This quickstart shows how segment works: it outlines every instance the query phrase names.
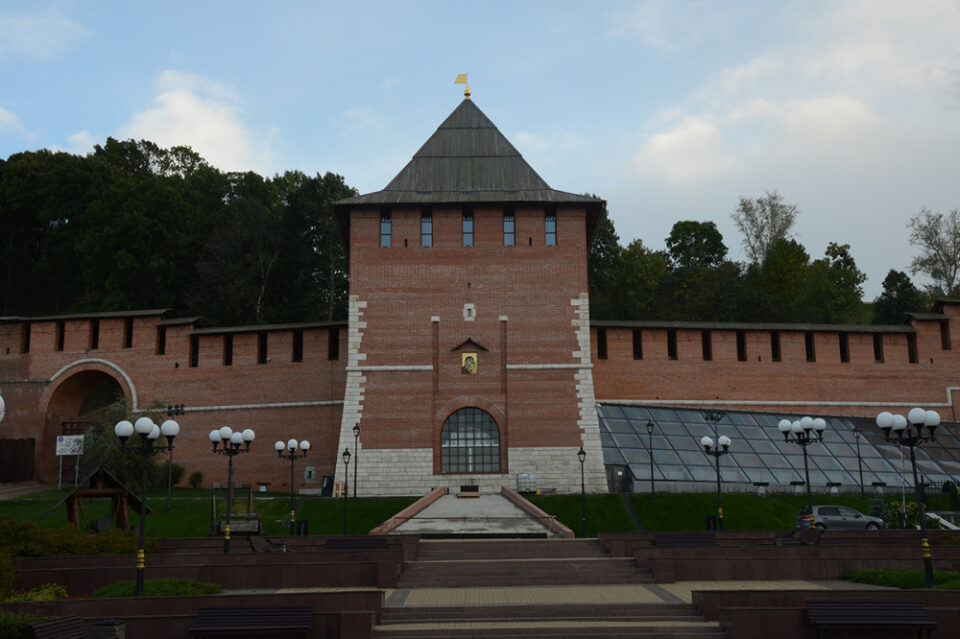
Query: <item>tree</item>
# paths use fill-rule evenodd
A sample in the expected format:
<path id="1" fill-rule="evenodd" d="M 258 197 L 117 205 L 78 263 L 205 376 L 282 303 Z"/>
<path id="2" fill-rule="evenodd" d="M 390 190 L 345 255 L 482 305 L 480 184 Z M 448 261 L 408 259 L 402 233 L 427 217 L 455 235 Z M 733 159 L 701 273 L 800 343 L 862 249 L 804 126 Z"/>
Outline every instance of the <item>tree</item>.
<path id="1" fill-rule="evenodd" d="M 933 279 L 934 285 L 930 287 L 930 293 L 952 297 L 958 294 L 958 274 L 960 274 L 960 210 L 954 209 L 945 214 L 933 211 L 925 207 L 918 214 L 912 217 L 908 223 L 910 231 L 910 243 L 919 248 L 920 252 L 912 261 L 910 267 L 913 274 L 922 273 Z"/>
<path id="2" fill-rule="evenodd" d="M 762 265 L 772 249 L 779 241 L 791 238 L 791 229 L 799 212 L 796 205 L 785 203 L 780 193 L 768 191 L 764 197 L 753 200 L 741 197 L 737 209 L 731 216 L 738 229 L 744 234 L 743 244 L 750 262 L 756 265 Z"/>
<path id="3" fill-rule="evenodd" d="M 612 221 L 609 216 L 603 215 L 600 220 L 588 253 L 588 276 L 591 318 L 600 319 L 618 319 L 616 311 L 619 296 L 618 281 L 621 275 L 622 265 L 622 249 Z"/>
<path id="4" fill-rule="evenodd" d="M 926 300 L 923 294 L 912 282 L 906 273 L 891 269 L 883 281 L 883 292 L 874 300 L 874 315 L 873 324 L 898 324 L 904 322 L 904 315 L 909 312 L 922 310 L 926 305 Z"/>
<path id="5" fill-rule="evenodd" d="M 727 248 L 724 244 L 722 235 L 717 228 L 715 222 L 678 221 L 673 226 L 669 235 L 666 239 L 666 244 L 672 265 L 676 268 L 684 268 L 696 266 L 716 267 L 723 263 L 727 253 Z"/>

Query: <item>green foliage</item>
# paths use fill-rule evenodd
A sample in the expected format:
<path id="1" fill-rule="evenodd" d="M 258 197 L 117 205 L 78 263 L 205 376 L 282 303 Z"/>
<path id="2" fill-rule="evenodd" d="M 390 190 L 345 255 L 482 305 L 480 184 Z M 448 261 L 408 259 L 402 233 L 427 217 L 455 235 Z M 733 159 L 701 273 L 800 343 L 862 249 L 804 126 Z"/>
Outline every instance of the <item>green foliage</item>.
<path id="1" fill-rule="evenodd" d="M 0 639 L 34 639 L 35 635 L 29 624 L 34 623 L 49 618 L 48 616 L 32 612 L 12 611 L 4 611 L 0 610 Z"/>
<path id="2" fill-rule="evenodd" d="M 740 197 L 736 211 L 730 216 L 744 237 L 743 244 L 750 262 L 755 265 L 763 264 L 769 257 L 770 252 L 774 246 L 782 241 L 790 239 L 791 230 L 799 213 L 796 205 L 785 203 L 780 193 L 768 191 L 764 197 L 755 199 Z"/>
<path id="3" fill-rule="evenodd" d="M 16 521 L 5 515 L 0 515 L 0 552 L 5 553 L 11 557 L 35 557 L 134 553 L 139 545 L 138 536 L 133 531 L 109 530 L 97 535 L 77 530 L 71 526 L 56 528 L 40 528 L 32 521 Z M 149 538 L 146 543 L 146 551 L 156 551 L 156 541 Z"/>
<path id="4" fill-rule="evenodd" d="M 4 553 L 0 555 L 0 599 L 5 598 L 12 589 L 15 583 L 15 571 L 8 555 Z"/>
<path id="5" fill-rule="evenodd" d="M 954 484 L 950 487 L 949 496 L 950 511 L 960 511 L 960 490 L 958 490 L 957 484 Z"/>
<path id="6" fill-rule="evenodd" d="M 620 496 L 615 494 L 588 495 L 586 506 L 586 537 L 595 537 L 599 531 L 624 530 L 635 530 L 632 520 L 623 505 Z M 548 513 L 556 517 L 558 521 L 574 531 L 577 536 L 581 536 L 582 523 L 581 516 L 581 495 L 530 495 L 526 497 L 529 501 Z"/>
<path id="7" fill-rule="evenodd" d="M 203 473 L 200 471 L 195 471 L 190 474 L 188 481 L 189 486 L 194 489 L 198 489 L 201 485 L 203 481 Z"/>
<path id="8" fill-rule="evenodd" d="M 673 268 L 685 268 L 697 266 L 716 267 L 724 262 L 727 252 L 727 248 L 724 244 L 722 235 L 717 228 L 714 222 L 679 221 L 674 224 L 669 235 L 665 241 Z"/>
<path id="9" fill-rule="evenodd" d="M 926 588 L 926 581 L 925 572 L 920 569 L 882 569 L 857 571 L 843 576 L 843 579 L 853 582 L 905 589 Z M 960 572 L 934 570 L 934 589 L 960 590 Z"/>
<path id="10" fill-rule="evenodd" d="M 906 313 L 922 311 L 928 304 L 927 298 L 921 292 L 911 281 L 908 274 L 891 269 L 883 281 L 883 291 L 876 299 L 874 303 L 874 323 L 881 324 L 898 324 L 904 322 Z"/>
<path id="11" fill-rule="evenodd" d="M 891 527 L 892 520 L 892 516 L 886 505 L 886 502 L 882 496 L 876 494 L 871 498 L 870 507 L 868 514 L 871 516 L 881 518 L 886 522 L 888 527 Z"/>
<path id="12" fill-rule="evenodd" d="M 63 587 L 58 584 L 47 583 L 23 592 L 12 593 L 3 600 L 7 603 L 18 602 L 54 601 L 68 598 L 69 594 Z"/>
<path id="13" fill-rule="evenodd" d="M 913 274 L 921 273 L 933 279 L 933 285 L 928 288 L 928 292 L 939 297 L 954 297 L 960 294 L 960 209 L 954 209 L 945 214 L 923 207 L 919 213 L 911 218 L 908 224 L 910 231 L 910 243 L 918 248 L 920 252 L 911 262 L 911 270 Z"/>
<path id="14" fill-rule="evenodd" d="M 310 177 L 295 171 L 268 179 L 252 173 L 222 173 L 185 146 L 162 149 L 152 142 L 109 139 L 86 157 L 43 151 L 14 154 L 0 164 L 0 311 L 4 315 L 37 315 L 86 311 L 111 311 L 120 308 L 173 308 L 183 314 L 206 315 L 213 321 L 224 324 L 329 320 L 345 317 L 348 268 L 332 205 L 334 201 L 357 193 L 340 176 L 329 173 Z"/>
<path id="15" fill-rule="evenodd" d="M 219 584 L 199 582 L 187 579 L 162 578 L 144 580 L 143 596 L 189 596 L 217 594 L 223 591 Z M 135 596 L 135 581 L 122 581 L 98 589 L 91 595 L 95 598 L 110 598 Z"/>

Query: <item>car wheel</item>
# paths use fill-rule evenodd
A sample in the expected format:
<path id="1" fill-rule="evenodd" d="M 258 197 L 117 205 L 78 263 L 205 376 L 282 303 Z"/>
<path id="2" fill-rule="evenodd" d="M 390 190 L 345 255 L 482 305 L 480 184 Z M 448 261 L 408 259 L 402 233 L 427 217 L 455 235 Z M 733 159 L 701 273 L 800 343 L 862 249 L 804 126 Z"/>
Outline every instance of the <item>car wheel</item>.
<path id="1" fill-rule="evenodd" d="M 874 531 L 879 529 L 879 525 L 875 522 L 871 522 L 866 525 L 866 530 L 869 531 Z"/>
<path id="2" fill-rule="evenodd" d="M 815 526 L 815 528 L 822 530 L 826 530 L 826 526 L 822 523 L 817 523 Z"/>

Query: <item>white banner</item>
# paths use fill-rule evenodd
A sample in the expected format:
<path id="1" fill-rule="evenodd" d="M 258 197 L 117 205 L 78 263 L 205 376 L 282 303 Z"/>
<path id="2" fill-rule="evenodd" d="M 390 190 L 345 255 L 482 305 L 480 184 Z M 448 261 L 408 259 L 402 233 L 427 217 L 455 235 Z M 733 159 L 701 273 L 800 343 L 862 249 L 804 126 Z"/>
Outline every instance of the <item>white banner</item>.
<path id="1" fill-rule="evenodd" d="M 61 435 L 57 439 L 56 453 L 58 456 L 69 455 L 82 455 L 84 447 L 84 435 L 65 436 Z"/>

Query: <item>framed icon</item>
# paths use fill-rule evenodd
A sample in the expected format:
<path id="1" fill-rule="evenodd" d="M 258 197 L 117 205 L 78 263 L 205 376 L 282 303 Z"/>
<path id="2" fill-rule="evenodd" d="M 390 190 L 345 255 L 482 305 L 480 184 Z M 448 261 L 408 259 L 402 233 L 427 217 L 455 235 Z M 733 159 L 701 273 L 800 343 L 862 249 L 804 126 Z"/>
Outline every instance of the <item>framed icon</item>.
<path id="1" fill-rule="evenodd" d="M 461 353 L 461 365 L 462 373 L 465 374 L 476 375 L 478 372 L 478 358 L 476 352 Z"/>

